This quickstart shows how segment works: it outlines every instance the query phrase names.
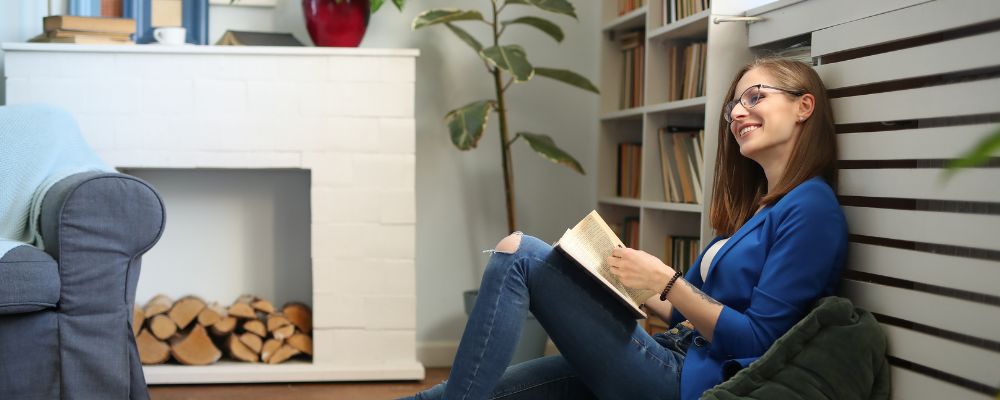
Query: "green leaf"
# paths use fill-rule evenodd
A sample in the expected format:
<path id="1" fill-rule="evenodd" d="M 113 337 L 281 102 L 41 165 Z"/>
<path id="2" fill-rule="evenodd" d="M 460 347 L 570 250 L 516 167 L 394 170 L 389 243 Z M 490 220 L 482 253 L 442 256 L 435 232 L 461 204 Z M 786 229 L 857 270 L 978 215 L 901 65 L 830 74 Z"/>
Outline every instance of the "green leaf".
<path id="1" fill-rule="evenodd" d="M 526 16 L 509 21 L 502 21 L 505 29 L 508 25 L 517 24 L 524 24 L 532 26 L 544 32 L 554 38 L 557 42 L 561 42 L 563 40 L 564 36 L 563 32 L 559 26 L 545 19 L 537 17 Z"/>
<path id="2" fill-rule="evenodd" d="M 1000 130 L 997 130 L 981 141 L 971 150 L 957 159 L 950 162 L 947 166 L 946 174 L 950 176 L 959 169 L 973 167 L 986 163 L 994 153 L 1000 152 Z"/>
<path id="3" fill-rule="evenodd" d="M 488 60 L 494 65 L 511 73 L 514 77 L 515 81 L 522 82 L 530 80 L 534 74 L 534 69 L 527 59 L 524 49 L 518 45 L 508 45 L 504 46 L 494 46 L 480 51 L 480 55 Z"/>
<path id="4" fill-rule="evenodd" d="M 524 138 L 535 151 L 544 158 L 555 163 L 566 166 L 585 176 L 585 172 L 579 162 L 566 152 L 557 147 L 555 143 L 551 137 L 547 135 L 524 132 L 519 132 L 517 135 Z"/>
<path id="5" fill-rule="evenodd" d="M 508 0 L 506 4 L 515 4 L 532 5 L 546 11 L 570 16 L 575 19 L 577 18 L 574 7 L 568 0 Z"/>
<path id="6" fill-rule="evenodd" d="M 454 25 L 450 23 L 446 23 L 446 26 L 457 36 L 464 42 L 474 49 L 477 53 L 481 52 L 483 48 L 481 44 L 471 35 L 465 30 Z"/>
<path id="7" fill-rule="evenodd" d="M 541 67 L 536 67 L 535 70 L 536 75 L 554 79 L 585 90 L 595 93 L 599 93 L 599 90 L 586 78 L 574 72 L 568 70 L 547 68 Z"/>
<path id="8" fill-rule="evenodd" d="M 433 9 L 425 11 L 417 16 L 413 21 L 412 28 L 414 30 L 431 25 L 456 21 L 469 20 L 483 20 L 482 16 L 478 11 L 470 10 L 444 9 Z"/>
<path id="9" fill-rule="evenodd" d="M 445 117 L 445 121 L 449 128 L 452 142 L 459 150 L 469 150 L 476 147 L 485 129 L 489 112 L 495 108 L 495 102 L 491 100 L 483 100 L 467 104 L 460 108 L 450 111 Z"/>
<path id="10" fill-rule="evenodd" d="M 385 0 L 370 0 L 370 12 L 373 14 L 384 4 Z"/>
<path id="11" fill-rule="evenodd" d="M 396 6 L 399 11 L 403 11 L 404 5 L 405 0 L 393 0 L 394 5 Z"/>

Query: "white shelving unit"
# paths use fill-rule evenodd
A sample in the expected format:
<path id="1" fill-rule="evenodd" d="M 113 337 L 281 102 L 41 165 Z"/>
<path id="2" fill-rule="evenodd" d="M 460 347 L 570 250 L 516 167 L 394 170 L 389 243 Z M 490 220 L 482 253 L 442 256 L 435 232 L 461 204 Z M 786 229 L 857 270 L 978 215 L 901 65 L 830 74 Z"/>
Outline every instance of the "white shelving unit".
<path id="1" fill-rule="evenodd" d="M 598 210 L 610 222 L 620 222 L 626 217 L 640 217 L 639 248 L 662 258 L 666 255 L 665 242 L 667 236 L 699 236 L 704 244 L 713 237 L 707 217 L 707 200 L 711 194 L 719 112 L 724 94 L 737 69 L 752 58 L 747 46 L 747 29 L 744 23 L 713 24 L 710 19 L 713 14 L 729 15 L 739 13 L 737 0 L 713 0 L 712 8 L 669 24 L 662 23 L 664 0 L 649 0 L 647 4 L 622 16 L 617 15 L 618 0 L 603 0 L 601 51 L 601 113 L 598 146 Z M 669 125 L 705 126 L 705 147 L 702 181 L 705 201 L 701 204 L 673 203 L 665 202 L 658 138 L 659 129 Z M 708 41 L 705 96 L 667 102 L 670 70 L 668 56 L 670 47 L 694 40 Z M 635 29 L 645 29 L 645 62 L 644 97 L 642 106 L 623 110 L 618 108 L 621 90 L 622 52 L 616 39 L 620 34 Z M 624 142 L 643 143 L 639 199 L 616 197 L 617 145 Z"/>

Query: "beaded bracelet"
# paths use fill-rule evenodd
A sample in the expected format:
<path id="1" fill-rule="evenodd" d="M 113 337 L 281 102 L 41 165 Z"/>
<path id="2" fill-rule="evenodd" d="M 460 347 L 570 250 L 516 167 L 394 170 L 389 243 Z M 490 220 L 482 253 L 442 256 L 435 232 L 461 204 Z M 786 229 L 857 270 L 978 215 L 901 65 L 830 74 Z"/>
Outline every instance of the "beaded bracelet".
<path id="1" fill-rule="evenodd" d="M 659 299 L 662 301 L 666 301 L 668 294 L 675 282 L 683 275 L 679 272 L 675 271 L 674 275 L 669 281 L 661 293 Z"/>

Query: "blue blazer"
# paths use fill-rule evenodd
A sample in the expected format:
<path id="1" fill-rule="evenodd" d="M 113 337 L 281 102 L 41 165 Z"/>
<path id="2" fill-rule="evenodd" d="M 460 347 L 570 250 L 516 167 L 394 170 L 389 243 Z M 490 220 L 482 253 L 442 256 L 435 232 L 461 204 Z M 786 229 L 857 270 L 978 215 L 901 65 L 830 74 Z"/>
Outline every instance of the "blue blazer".
<path id="1" fill-rule="evenodd" d="M 684 361 L 681 377 L 681 399 L 697 399 L 706 390 L 723 381 L 723 368 L 745 366 L 758 358 L 783 334 L 806 315 L 813 303 L 821 297 L 835 294 L 844 264 L 847 250 L 847 228 L 845 218 L 833 191 L 820 177 L 814 177 L 802 183 L 776 202 L 760 211 L 744 224 L 719 251 L 712 261 L 706 280 L 701 280 L 700 267 L 704 249 L 685 277 L 687 281 L 724 305 L 709 343 L 697 333 Z M 671 317 L 672 324 L 687 319 L 676 310 Z M 717 236 L 706 248 L 723 238 Z"/>

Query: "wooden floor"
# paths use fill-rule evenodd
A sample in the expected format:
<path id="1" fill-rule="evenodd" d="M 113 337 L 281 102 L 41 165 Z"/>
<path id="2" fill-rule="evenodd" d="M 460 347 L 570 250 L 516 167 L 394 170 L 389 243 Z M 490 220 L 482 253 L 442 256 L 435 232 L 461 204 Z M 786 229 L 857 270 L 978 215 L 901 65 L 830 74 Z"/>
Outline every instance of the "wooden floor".
<path id="1" fill-rule="evenodd" d="M 331 400 L 335 399 L 364 400 L 394 399 L 409 395 L 432 386 L 447 378 L 449 368 L 427 368 L 424 381 L 394 382 L 309 383 L 275 383 L 224 385 L 161 385 L 149 387 L 151 400 L 315 400 Z"/>

